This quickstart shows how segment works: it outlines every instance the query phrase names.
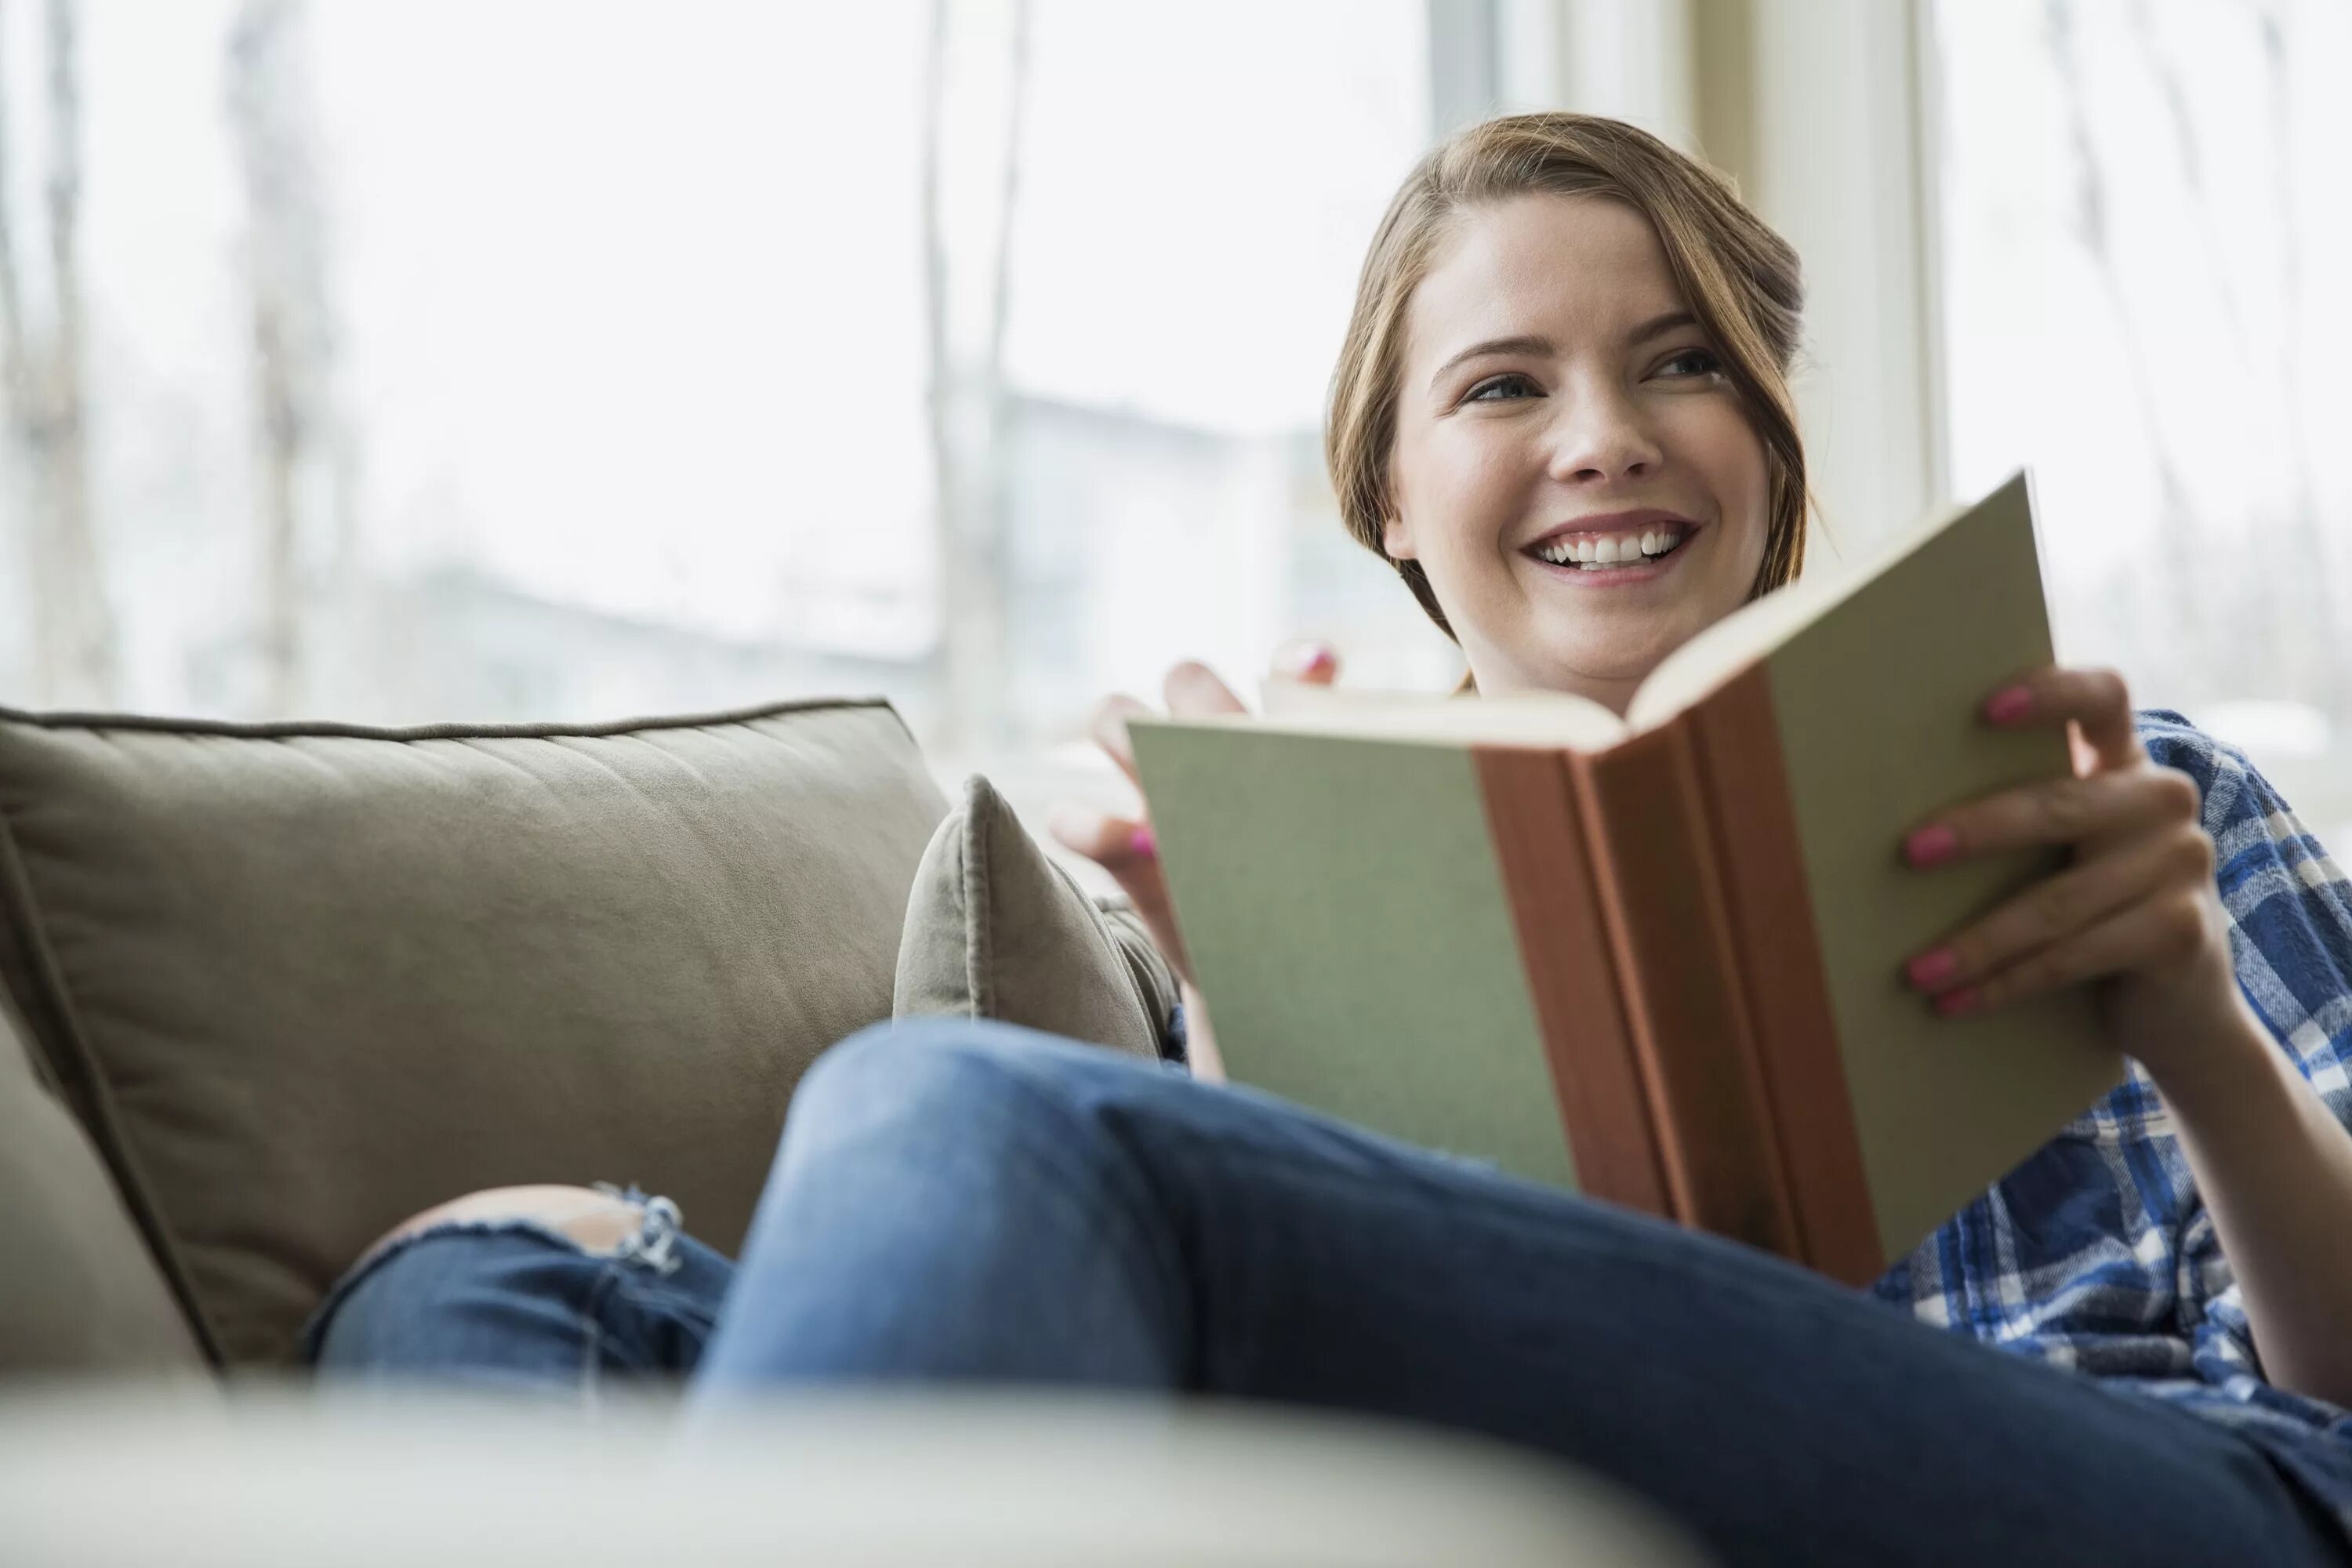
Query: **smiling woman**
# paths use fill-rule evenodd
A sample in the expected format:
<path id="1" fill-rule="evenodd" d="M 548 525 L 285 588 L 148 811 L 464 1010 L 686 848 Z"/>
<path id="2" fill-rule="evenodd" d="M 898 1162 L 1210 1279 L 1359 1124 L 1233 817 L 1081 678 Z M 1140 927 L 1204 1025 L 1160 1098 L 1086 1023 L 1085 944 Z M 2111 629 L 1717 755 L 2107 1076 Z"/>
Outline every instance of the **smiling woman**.
<path id="1" fill-rule="evenodd" d="M 1528 195 L 1457 220 L 1455 239 L 1412 297 L 1401 370 L 1390 502 L 1379 542 L 1391 561 L 1416 565 L 1436 600 L 1457 608 L 1450 624 L 1484 691 L 1570 690 L 1622 710 L 1642 675 L 1696 632 L 1767 588 L 1769 465 L 1741 396 L 1703 327 L 1686 309 L 1652 225 L 1635 209 L 1610 197 Z M 1532 257 L 1593 280 L 1591 293 L 1565 299 L 1524 263 Z M 1433 372 L 1428 364 L 1498 321 L 1541 329 L 1456 354 Z M 1564 542 L 1581 564 L 1564 567 L 1541 557 Z M 1579 595 L 1575 613 L 1563 615 L 1552 599 L 1563 592 Z M 1679 547 L 1660 552 L 1662 525 Z"/>
<path id="2" fill-rule="evenodd" d="M 1795 253 L 1735 199 L 1720 177 L 1616 121 L 1583 118 L 1541 128 L 1526 118 L 1491 121 L 1454 140 L 1413 172 L 1374 239 L 1338 374 L 1327 447 L 1349 531 L 1395 566 L 1432 619 L 1462 645 L 1480 690 L 1568 689 L 1621 709 L 1641 677 L 1672 648 L 1748 598 L 1792 580 L 1803 562 L 1805 473 L 1787 384 L 1803 291 Z M 1546 596 L 1603 586 L 1627 590 L 1561 616 Z M 1580 564 L 1648 561 L 1603 572 L 1562 567 L 1560 541 Z M 1590 289 L 1562 293 L 1562 275 L 1590 281 Z"/>

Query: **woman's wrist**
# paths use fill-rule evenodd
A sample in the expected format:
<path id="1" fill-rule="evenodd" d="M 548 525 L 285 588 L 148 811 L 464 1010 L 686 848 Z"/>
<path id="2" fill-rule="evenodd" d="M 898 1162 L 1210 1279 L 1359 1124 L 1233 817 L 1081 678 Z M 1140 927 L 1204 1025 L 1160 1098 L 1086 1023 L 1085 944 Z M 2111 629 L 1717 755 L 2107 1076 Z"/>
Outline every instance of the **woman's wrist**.
<path id="1" fill-rule="evenodd" d="M 2244 1108 L 2249 1099 L 2281 1084 L 2279 1051 L 2267 1028 L 2234 988 L 2224 1014 L 2209 1029 L 2200 1032 L 2196 1050 L 2173 1052 L 2160 1060 L 2139 1059 L 2177 1120 L 2200 1125 Z"/>

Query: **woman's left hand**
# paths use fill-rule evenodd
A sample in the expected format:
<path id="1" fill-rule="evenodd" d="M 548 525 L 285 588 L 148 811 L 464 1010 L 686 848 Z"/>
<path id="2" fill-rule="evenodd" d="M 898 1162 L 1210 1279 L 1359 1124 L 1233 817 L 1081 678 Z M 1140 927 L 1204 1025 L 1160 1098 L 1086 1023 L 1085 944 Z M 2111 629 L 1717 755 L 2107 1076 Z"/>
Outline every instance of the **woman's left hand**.
<path id="1" fill-rule="evenodd" d="M 1983 704 L 1984 720 L 2006 727 L 2065 726 L 2076 776 L 2003 792 L 1945 812 L 1906 836 L 1902 853 L 1914 868 L 1948 865 L 1962 857 L 2037 846 L 2071 846 L 2073 863 L 1906 963 L 1905 977 L 1947 1016 L 1976 1012 L 2081 982 L 2097 981 L 2099 1007 L 2111 1041 L 2140 1060 L 2158 1079 L 2219 1065 L 2199 1057 L 2216 1041 L 2233 1039 L 2241 1012 L 2224 912 L 2214 882 L 2215 848 L 2200 823 L 2200 791 L 2189 775 L 2154 763 L 2138 739 L 2126 685 L 2112 671 L 2049 668 L 2000 689 Z"/>

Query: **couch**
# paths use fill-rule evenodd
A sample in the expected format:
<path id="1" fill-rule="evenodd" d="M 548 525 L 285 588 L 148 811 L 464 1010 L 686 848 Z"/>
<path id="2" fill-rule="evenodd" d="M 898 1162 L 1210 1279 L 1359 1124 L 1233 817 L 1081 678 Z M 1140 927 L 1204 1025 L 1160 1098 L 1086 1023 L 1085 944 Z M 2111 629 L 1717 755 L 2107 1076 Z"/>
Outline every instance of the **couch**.
<path id="1" fill-rule="evenodd" d="M 825 1046 L 898 1010 L 990 1012 L 1148 1054 L 1174 988 L 1133 921 L 1077 893 L 979 780 L 951 802 L 886 701 L 824 700 L 603 726 L 367 728 L 323 723 L 251 725 L 0 710 L 0 1451 L 41 1455 L 46 1470 L 0 1460 L 15 1510 L 47 1510 L 49 1561 L 104 1560 L 93 1515 L 63 1513 L 74 1474 L 204 1451 L 215 1496 L 242 1476 L 265 1497 L 296 1456 L 322 1457 L 350 1505 L 510 1473 L 509 1523 L 551 1479 L 524 1412 L 451 1422 L 429 1400 L 393 1412 L 316 1394 L 294 1365 L 299 1328 L 335 1279 L 389 1225 L 461 1192 L 537 1181 L 633 1183 L 676 1198 L 694 1233 L 730 1252 L 743 1235 L 795 1082 Z M 1046 1463 L 1028 1513 L 1000 1464 L 985 1468 L 1017 1542 L 1097 1457 L 1104 1486 L 1129 1485 L 1140 1454 L 1180 1469 L 1200 1452 L 1074 1439 L 1066 1419 L 964 1400 L 934 1414 L 898 1399 L 882 1415 L 781 1411 L 751 1443 L 884 1480 L 892 1452 L 915 1444 L 939 1462 L 889 1483 L 907 1508 L 970 1493 L 940 1434 L 1029 1433 Z M 1548 1549 L 1607 1542 L 1601 1561 L 1689 1561 L 1612 1500 L 1555 1476 L 1502 1511 Z M 1227 1413 L 1226 1469 L 1262 1443 L 1261 1468 L 1312 1497 L 1352 1440 Z M 1387 1433 L 1395 1464 L 1433 1478 L 1470 1467 L 1507 1492 L 1532 1460 L 1469 1459 L 1434 1436 Z M 1458 1484 L 1421 1500 L 1432 1519 L 1470 1518 Z M 188 1412 L 237 1389 L 238 1420 Z M 603 1453 L 654 1451 L 637 1426 Z"/>

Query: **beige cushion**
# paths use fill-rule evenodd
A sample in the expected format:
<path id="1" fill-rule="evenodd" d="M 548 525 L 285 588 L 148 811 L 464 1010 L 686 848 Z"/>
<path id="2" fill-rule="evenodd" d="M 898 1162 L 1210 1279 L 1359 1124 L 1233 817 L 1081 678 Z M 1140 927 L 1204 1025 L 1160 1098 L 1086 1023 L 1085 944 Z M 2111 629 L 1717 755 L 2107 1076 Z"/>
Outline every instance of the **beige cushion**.
<path id="1" fill-rule="evenodd" d="M 12 1009 L 0 999 L 0 1374 L 200 1369 L 203 1360 L 189 1328 L 89 1138 L 50 1091 L 12 1020 Z"/>
<path id="2" fill-rule="evenodd" d="M 867 700 L 596 728 L 363 730 L 320 724 L 257 727 L 0 714 L 0 970 L 73 1108 L 112 1163 L 133 1213 L 163 1237 L 212 1348 L 231 1363 L 282 1360 L 323 1290 L 373 1238 L 403 1216 L 478 1187 L 544 1182 L 633 1181 L 677 1198 L 696 1233 L 731 1251 L 748 1223 L 794 1081 L 824 1046 L 888 1014 L 896 946 L 913 868 L 946 805 L 896 713 Z"/>
<path id="3" fill-rule="evenodd" d="M 1154 1058 L 1178 990 L 1172 975 L 1131 911 L 1098 906 L 1027 834 L 1013 811 L 984 777 L 974 775 L 965 784 L 963 802 L 937 827 L 917 873 L 899 947 L 893 1013 L 899 1017 L 935 1016 L 993 1018 Z"/>

